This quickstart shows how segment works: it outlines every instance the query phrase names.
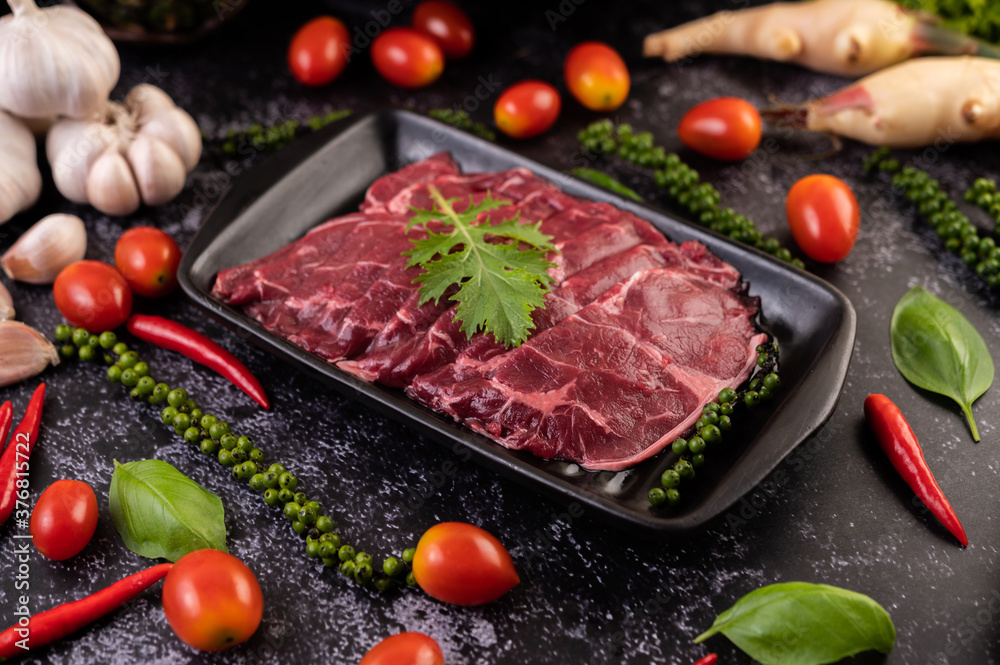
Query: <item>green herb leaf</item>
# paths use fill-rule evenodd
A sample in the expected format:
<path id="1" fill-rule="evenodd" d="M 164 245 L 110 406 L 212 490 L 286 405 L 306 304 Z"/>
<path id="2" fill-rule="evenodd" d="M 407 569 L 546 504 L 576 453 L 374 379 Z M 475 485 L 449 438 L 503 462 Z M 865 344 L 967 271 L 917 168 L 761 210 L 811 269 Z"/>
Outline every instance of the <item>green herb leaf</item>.
<path id="1" fill-rule="evenodd" d="M 908 381 L 921 388 L 952 398 L 961 406 L 967 418 L 974 440 L 979 442 L 980 438 L 971 410 L 971 404 L 989 388 L 994 378 L 994 365 L 984 340 L 968 320 L 958 310 L 916 285 L 902 297 L 895 307 L 891 322 L 891 345 L 893 360 L 898 370 Z"/>
<path id="2" fill-rule="evenodd" d="M 446 200 L 434 186 L 428 188 L 435 204 L 431 211 L 416 211 L 407 228 L 422 225 L 427 229 L 434 220 L 451 228 L 447 233 L 428 232 L 428 238 L 413 241 L 414 249 L 404 253 L 410 257 L 407 267 L 422 266 L 425 271 L 414 281 L 420 283 L 421 304 L 431 300 L 439 300 L 454 284 L 459 288 L 449 299 L 458 303 L 455 316 L 461 323 L 461 329 L 470 337 L 481 328 L 506 346 L 518 345 L 524 342 L 534 325 L 530 315 L 535 308 L 544 307 L 544 296 L 552 279 L 546 271 L 554 265 L 545 257 L 547 253 L 555 250 L 551 237 L 540 232 L 540 223 L 521 223 L 518 216 L 497 224 L 477 221 L 476 216 L 509 204 L 488 195 L 478 206 L 471 203 L 463 213 L 457 213 L 452 206 L 457 199 Z M 491 242 L 488 238 L 508 240 L 506 244 Z M 529 245 L 528 249 L 520 249 L 520 244 Z"/>
<path id="3" fill-rule="evenodd" d="M 753 658 L 766 665 L 824 665 L 872 649 L 886 654 L 892 650 L 895 639 L 895 629 L 887 612 L 869 596 L 827 585 L 792 582 L 767 586 L 749 593 L 718 617 L 710 629 L 695 639 L 697 644 L 717 633 L 722 633 Z"/>
<path id="4" fill-rule="evenodd" d="M 219 498 L 167 463 L 159 460 L 146 460 L 120 464 L 116 461 L 109 494 L 111 518 L 127 549 L 147 558 L 165 558 L 173 562 L 193 550 L 209 548 L 227 551 L 223 504 Z"/>
<path id="5" fill-rule="evenodd" d="M 616 179 L 600 171 L 592 169 L 580 167 L 576 168 L 571 171 L 573 175 L 588 181 L 622 196 L 638 202 L 643 202 L 642 198 L 639 194 Z"/>

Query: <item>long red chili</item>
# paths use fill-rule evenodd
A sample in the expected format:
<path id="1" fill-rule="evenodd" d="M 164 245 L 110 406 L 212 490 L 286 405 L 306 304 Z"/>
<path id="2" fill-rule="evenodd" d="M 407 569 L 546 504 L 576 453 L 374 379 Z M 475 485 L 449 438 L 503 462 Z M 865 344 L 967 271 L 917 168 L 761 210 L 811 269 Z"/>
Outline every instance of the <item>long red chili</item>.
<path id="1" fill-rule="evenodd" d="M 240 361 L 222 347 L 205 336 L 179 323 L 162 317 L 136 314 L 127 321 L 127 330 L 140 339 L 169 350 L 179 352 L 191 359 L 214 370 L 237 386 L 264 408 L 269 409 L 269 403 L 262 384 Z"/>
<path id="2" fill-rule="evenodd" d="M 884 395 L 872 394 L 867 397 L 864 403 L 865 415 L 874 432 L 881 447 L 896 470 L 923 503 L 958 540 L 965 547 L 968 543 L 967 536 L 955 512 L 936 481 L 926 462 L 920 445 L 912 429 L 896 405 Z"/>
<path id="3" fill-rule="evenodd" d="M 84 598 L 63 604 L 30 617 L 22 617 L 17 623 L 0 633 L 0 658 L 9 659 L 22 655 L 28 650 L 46 645 L 74 632 L 118 608 L 164 577 L 174 564 L 164 563 L 138 572 Z"/>
<path id="4" fill-rule="evenodd" d="M 29 403 L 24 416 L 14 431 L 9 444 L 0 457 L 0 524 L 4 523 L 12 513 L 18 497 L 18 480 L 26 480 L 29 456 L 38 438 L 46 385 L 42 382 L 35 391 Z"/>
<path id="5" fill-rule="evenodd" d="M 12 403 L 7 400 L 0 408 L 0 448 L 2 448 L 4 443 L 6 442 L 13 415 Z"/>
<path id="6" fill-rule="evenodd" d="M 694 665 L 715 665 L 718 659 L 716 653 L 711 653 L 692 664 Z"/>

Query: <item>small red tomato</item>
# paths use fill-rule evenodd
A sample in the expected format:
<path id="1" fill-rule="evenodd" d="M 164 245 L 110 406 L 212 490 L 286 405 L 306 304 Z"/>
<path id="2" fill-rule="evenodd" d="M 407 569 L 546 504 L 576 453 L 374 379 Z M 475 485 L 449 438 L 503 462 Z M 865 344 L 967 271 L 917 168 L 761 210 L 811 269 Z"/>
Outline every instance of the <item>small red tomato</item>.
<path id="1" fill-rule="evenodd" d="M 53 292 L 57 308 L 71 325 L 84 328 L 93 334 L 115 329 L 124 323 L 130 315 L 132 306 L 132 293 L 124 277 L 112 266 L 97 261 L 83 260 L 69 265 L 60 272 L 53 285 Z"/>
<path id="2" fill-rule="evenodd" d="M 425 0 L 414 9 L 412 24 L 415 29 L 431 36 L 439 45 L 447 58 L 454 60 L 462 59 L 472 50 L 474 42 L 474 29 L 468 15 L 458 6 L 443 0 Z"/>
<path id="3" fill-rule="evenodd" d="M 573 96 L 586 108 L 596 111 L 611 111 L 621 106 L 627 97 L 630 89 L 630 78 L 628 70 L 622 58 L 612 47 L 600 42 L 586 42 L 578 45 L 570 51 L 564 64 L 564 75 L 567 86 Z"/>
<path id="4" fill-rule="evenodd" d="M 545 132 L 554 124 L 560 113 L 561 101 L 557 90 L 549 84 L 538 80 L 527 80 L 515 84 L 506 89 L 497 100 L 494 109 L 495 123 L 501 131 L 514 138 L 529 138 Z"/>
<path id="5" fill-rule="evenodd" d="M 403 632 L 386 638 L 373 647 L 362 659 L 358 665 L 444 665 L 444 659 L 442 651 L 434 639 L 424 634 L 416 632 Z"/>
<path id="6" fill-rule="evenodd" d="M 372 60 L 377 70 L 386 80 L 395 85 L 407 88 L 421 88 L 433 82 L 443 73 L 444 59 L 442 50 L 430 36 L 410 28 L 391 28 L 378 35 L 372 45 Z"/>
<path id="7" fill-rule="evenodd" d="M 792 234 L 799 247 L 811 258 L 820 262 L 830 263 L 840 261 L 849 254 L 856 240 L 860 223 L 860 211 L 855 197 L 849 186 L 840 179 L 830 175 L 814 174 L 803 178 L 794 184 L 788 193 L 786 201 L 786 213 Z"/>
<path id="8" fill-rule="evenodd" d="M 218 550 L 202 548 L 180 558 L 165 578 L 162 595 L 163 608 L 169 624 L 180 639 L 191 646 L 204 651 L 219 651 L 244 642 L 257 630 L 263 615 L 263 596 L 258 582 L 252 571 L 236 557 Z"/>
<path id="9" fill-rule="evenodd" d="M 39 497 L 31 514 L 29 527 L 35 547 L 47 558 L 59 561 L 65 560 L 78 554 L 92 539 L 98 523 L 98 503 L 93 489 L 86 482 L 64 479 L 52 483 Z"/>
<path id="10" fill-rule="evenodd" d="M 288 53 L 288 65 L 294 77 L 303 84 L 313 86 L 325 85 L 338 77 L 346 66 L 351 50 L 351 44 L 348 31 L 344 23 L 334 17 L 322 16 L 309 21 L 298 30 L 290 42 Z"/>
<path id="11" fill-rule="evenodd" d="M 703 102 L 690 109 L 682 118 L 678 128 L 679 137 L 686 146 L 698 152 L 715 159 L 731 161 L 744 159 L 752 153 L 760 143 L 762 132 L 761 118 L 757 110 L 748 102 L 739 98 L 723 97 Z"/>
<path id="12" fill-rule="evenodd" d="M 137 227 L 124 232 L 117 242 L 114 255 L 116 266 L 134 293 L 147 297 L 159 297 L 167 295 L 177 287 L 177 272 L 181 257 L 181 252 L 176 242 L 167 233 L 152 227 Z"/>
<path id="13" fill-rule="evenodd" d="M 418 542 L 412 564 L 412 571 L 419 586 L 431 596 L 444 602 L 466 606 L 480 605 L 497 599 L 520 582 L 509 553 L 497 539 L 485 530 L 471 524 L 456 522 L 445 522 L 431 527 Z"/>

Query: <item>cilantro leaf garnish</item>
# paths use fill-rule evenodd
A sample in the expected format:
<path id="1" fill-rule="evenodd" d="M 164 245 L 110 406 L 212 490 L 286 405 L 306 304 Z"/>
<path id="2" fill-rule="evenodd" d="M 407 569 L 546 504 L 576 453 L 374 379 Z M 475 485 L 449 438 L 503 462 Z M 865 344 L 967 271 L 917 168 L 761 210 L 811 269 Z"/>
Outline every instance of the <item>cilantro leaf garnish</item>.
<path id="1" fill-rule="evenodd" d="M 422 225 L 428 232 L 426 238 L 412 241 L 415 247 L 403 254 L 410 257 L 407 267 L 421 266 L 425 271 L 413 281 L 420 283 L 420 304 L 438 300 L 455 284 L 459 289 L 448 299 L 457 302 L 455 317 L 462 322 L 460 328 L 469 338 L 481 329 L 506 346 L 517 346 L 524 342 L 534 325 L 530 315 L 535 308 L 544 307 L 544 297 L 552 280 L 547 271 L 553 264 L 545 256 L 556 249 L 551 237 L 540 231 L 540 223 L 520 223 L 518 215 L 497 224 L 476 221 L 477 215 L 505 206 L 508 202 L 492 198 L 489 193 L 481 203 L 474 205 L 471 199 L 469 207 L 461 213 L 456 213 L 453 204 L 460 199 L 445 200 L 439 190 L 432 185 L 427 189 L 435 203 L 432 210 L 416 210 L 406 229 Z M 447 232 L 439 233 L 430 231 L 433 220 L 445 226 Z"/>

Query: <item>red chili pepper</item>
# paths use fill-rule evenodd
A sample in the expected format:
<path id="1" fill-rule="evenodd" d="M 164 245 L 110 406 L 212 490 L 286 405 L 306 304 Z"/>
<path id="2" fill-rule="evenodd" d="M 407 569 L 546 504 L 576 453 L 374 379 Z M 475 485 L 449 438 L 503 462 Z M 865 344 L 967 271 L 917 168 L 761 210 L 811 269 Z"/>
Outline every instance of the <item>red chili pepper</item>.
<path id="1" fill-rule="evenodd" d="M 164 577 L 174 564 L 164 563 L 136 573 L 82 599 L 63 604 L 30 617 L 24 617 L 17 623 L 0 633 L 0 658 L 9 659 L 22 655 L 30 649 L 41 647 L 72 633 L 118 608 Z"/>
<path id="2" fill-rule="evenodd" d="M 864 411 L 880 445 L 894 467 L 922 502 L 959 541 L 964 547 L 968 542 L 965 532 L 955 512 L 936 481 L 926 462 L 920 445 L 912 429 L 896 405 L 883 394 L 871 394 L 864 401 Z"/>
<path id="3" fill-rule="evenodd" d="M 17 500 L 17 481 L 26 479 L 28 462 L 29 457 L 38 437 L 45 391 L 45 384 L 41 383 L 35 391 L 29 403 L 24 416 L 12 435 L 10 443 L 0 457 L 0 524 L 4 523 L 12 513 Z"/>
<path id="4" fill-rule="evenodd" d="M 0 447 L 1 449 L 5 441 L 6 442 L 13 415 L 12 403 L 7 400 L 0 408 Z"/>
<path id="5" fill-rule="evenodd" d="M 701 659 L 692 664 L 694 665 L 715 665 L 718 659 L 716 653 L 710 653 Z"/>
<path id="6" fill-rule="evenodd" d="M 189 358 L 214 370 L 237 386 L 264 408 L 269 409 L 269 403 L 263 387 L 257 378 L 236 358 L 222 347 L 205 336 L 181 324 L 162 317 L 135 314 L 127 322 L 127 330 L 140 339 L 169 350 L 179 352 Z"/>

